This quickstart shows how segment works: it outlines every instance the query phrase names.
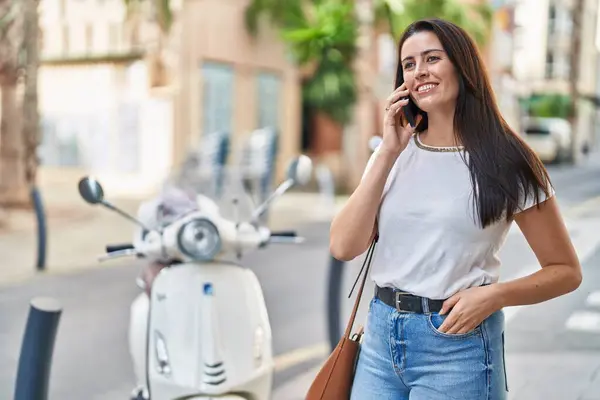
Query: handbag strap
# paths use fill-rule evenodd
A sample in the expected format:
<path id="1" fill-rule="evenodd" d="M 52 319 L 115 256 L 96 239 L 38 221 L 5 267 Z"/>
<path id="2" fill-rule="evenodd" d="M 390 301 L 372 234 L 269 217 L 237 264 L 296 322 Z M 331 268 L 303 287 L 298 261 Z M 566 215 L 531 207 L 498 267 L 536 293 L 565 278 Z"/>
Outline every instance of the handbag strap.
<path id="1" fill-rule="evenodd" d="M 368 271 L 371 264 L 376 242 L 378 241 L 378 235 L 376 235 L 371 244 L 368 250 L 366 255 L 362 266 L 360 270 L 348 297 L 350 297 L 364 269 L 364 273 L 361 284 L 359 288 L 353 309 L 345 331 L 344 337 L 349 339 L 358 309 L 362 295 L 365 284 L 368 276 Z"/>

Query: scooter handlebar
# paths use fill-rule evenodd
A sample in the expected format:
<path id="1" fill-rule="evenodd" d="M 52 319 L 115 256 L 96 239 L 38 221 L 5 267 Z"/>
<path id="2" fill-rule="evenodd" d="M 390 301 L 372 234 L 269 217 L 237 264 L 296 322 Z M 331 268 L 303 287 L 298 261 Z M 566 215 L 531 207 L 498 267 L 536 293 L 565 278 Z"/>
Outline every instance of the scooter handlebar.
<path id="1" fill-rule="evenodd" d="M 271 237 L 287 237 L 292 238 L 297 237 L 297 232 L 295 231 L 280 231 L 278 232 L 273 232 L 271 233 Z"/>
<path id="2" fill-rule="evenodd" d="M 272 232 L 271 237 L 270 235 L 269 243 L 295 244 L 303 243 L 305 239 L 303 237 L 299 237 L 295 231 L 281 231 L 279 232 Z"/>
<path id="3" fill-rule="evenodd" d="M 107 253 L 111 253 L 126 250 L 130 250 L 134 249 L 134 245 L 130 243 L 124 243 L 122 244 L 118 244 L 106 245 L 106 251 Z"/>

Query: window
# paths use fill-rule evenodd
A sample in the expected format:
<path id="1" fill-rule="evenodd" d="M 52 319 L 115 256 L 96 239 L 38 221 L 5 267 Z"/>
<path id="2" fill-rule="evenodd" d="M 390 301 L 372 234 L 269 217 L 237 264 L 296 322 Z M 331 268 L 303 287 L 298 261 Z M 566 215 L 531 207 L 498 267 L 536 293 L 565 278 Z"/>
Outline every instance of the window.
<path id="1" fill-rule="evenodd" d="M 549 8 L 548 26 L 548 30 L 550 34 L 554 32 L 555 32 L 556 28 L 557 18 L 557 12 L 555 4 L 551 4 Z"/>
<path id="2" fill-rule="evenodd" d="M 561 79 L 568 79 L 570 74 L 570 59 L 566 54 L 562 54 L 560 57 L 556 57 L 554 64 L 554 69 L 555 77 Z"/>
<path id="3" fill-rule="evenodd" d="M 569 58 L 567 54 L 548 52 L 546 56 L 546 68 L 545 75 L 546 79 L 569 79 L 570 69 Z"/>
<path id="4" fill-rule="evenodd" d="M 552 79 L 554 76 L 554 57 L 552 53 L 551 52 L 547 52 L 546 58 L 545 71 L 545 75 L 546 79 Z"/>
<path id="5" fill-rule="evenodd" d="M 553 46 L 557 39 L 559 32 L 558 30 L 559 26 L 559 20 L 557 14 L 557 8 L 555 4 L 549 4 L 548 16 L 547 35 L 546 39 L 548 44 L 548 47 Z"/>
<path id="6" fill-rule="evenodd" d="M 224 131 L 231 134 L 233 113 L 232 107 L 234 96 L 234 70 L 230 65 L 222 63 L 212 62 L 204 62 L 201 68 L 202 82 L 202 119 L 203 119 L 201 136 L 219 131 Z"/>
<path id="7" fill-rule="evenodd" d="M 571 36 L 572 31 L 573 27 L 573 17 L 572 13 L 574 12 L 565 9 L 562 14 L 562 18 L 560 20 L 561 31 L 564 35 L 569 36 Z"/>
<path id="8" fill-rule="evenodd" d="M 270 127 L 277 131 L 280 127 L 279 120 L 281 97 L 281 82 L 280 78 L 277 74 L 265 72 L 258 73 L 257 101 L 258 117 L 258 128 Z"/>

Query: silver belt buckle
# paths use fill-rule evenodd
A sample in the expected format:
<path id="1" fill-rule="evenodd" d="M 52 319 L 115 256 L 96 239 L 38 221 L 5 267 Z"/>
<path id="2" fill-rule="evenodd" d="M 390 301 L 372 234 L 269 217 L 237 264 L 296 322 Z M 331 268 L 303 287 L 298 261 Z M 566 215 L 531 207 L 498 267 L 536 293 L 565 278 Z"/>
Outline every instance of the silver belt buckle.
<path id="1" fill-rule="evenodd" d="M 402 301 L 401 303 L 400 296 L 403 295 L 408 295 L 411 293 L 403 292 L 395 292 L 395 307 L 398 312 L 412 312 L 408 310 L 403 310 L 401 307 Z"/>

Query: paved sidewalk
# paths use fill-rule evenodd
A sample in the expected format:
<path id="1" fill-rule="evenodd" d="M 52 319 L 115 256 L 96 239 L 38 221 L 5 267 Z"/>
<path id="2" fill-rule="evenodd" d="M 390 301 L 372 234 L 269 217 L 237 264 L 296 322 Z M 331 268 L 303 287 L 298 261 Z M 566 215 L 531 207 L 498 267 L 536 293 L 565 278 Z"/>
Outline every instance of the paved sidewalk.
<path id="1" fill-rule="evenodd" d="M 544 303 L 528 307 L 508 325 L 506 346 L 508 370 L 509 400 L 600 400 L 600 247 L 596 247 L 595 254 L 583 265 L 584 279 L 579 289 L 569 295 L 560 297 Z"/>
<path id="2" fill-rule="evenodd" d="M 273 393 L 272 400 L 305 400 L 305 396 L 314 378 L 320 369 L 321 365 L 312 369 L 299 375 L 296 379 L 290 381 L 276 389 Z"/>
<path id="3" fill-rule="evenodd" d="M 55 178 L 51 181 L 42 181 L 41 189 L 48 218 L 48 237 L 47 270 L 54 273 L 102 266 L 97 261 L 97 257 L 103 253 L 105 244 L 131 242 L 134 226 L 122 217 L 101 207 L 88 205 L 78 196 L 75 177 L 66 177 L 61 180 Z M 37 229 L 33 212 L 16 210 L 2 217 L 3 223 L 0 227 L 0 282 L 8 282 L 25 279 L 34 275 L 37 250 Z M 330 221 L 335 210 L 335 205 L 317 193 L 290 192 L 284 195 L 274 203 L 270 211 L 269 224 L 273 230 L 289 230 L 311 222 Z M 107 199 L 124 210 L 135 215 L 138 205 L 146 198 L 113 198 L 107 193 Z M 337 202 L 338 206 L 345 199 L 341 198 Z"/>

